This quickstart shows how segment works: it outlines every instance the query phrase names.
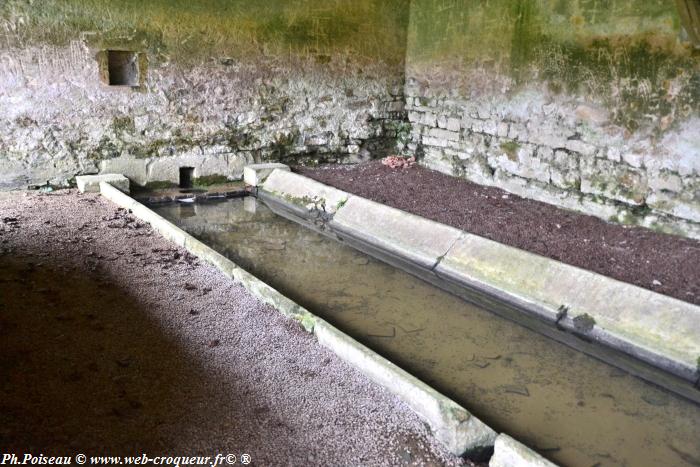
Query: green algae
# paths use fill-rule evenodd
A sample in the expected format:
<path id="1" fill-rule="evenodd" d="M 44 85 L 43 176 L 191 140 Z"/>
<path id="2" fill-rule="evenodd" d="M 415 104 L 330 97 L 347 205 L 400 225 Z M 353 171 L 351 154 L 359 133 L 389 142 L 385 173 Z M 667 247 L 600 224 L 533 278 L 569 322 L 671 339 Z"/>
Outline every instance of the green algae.
<path id="1" fill-rule="evenodd" d="M 500 148 L 507 156 L 511 161 L 518 161 L 517 153 L 520 148 L 520 144 L 515 141 L 507 141 L 500 144 Z"/>
<path id="2" fill-rule="evenodd" d="M 590 97 L 600 100 L 611 112 L 611 121 L 631 131 L 652 126 L 658 135 L 700 110 L 700 53 L 688 42 L 678 40 L 682 35 L 680 14 L 674 3 L 657 0 L 558 1 L 540 0 L 494 0 L 487 2 L 413 0 L 408 36 L 407 68 L 453 87 L 451 81 L 440 77 L 456 71 L 467 72 L 474 70 L 509 77 L 513 81 L 512 93 L 528 86 L 545 84 L 551 92 Z"/>
<path id="3" fill-rule="evenodd" d="M 28 0 L 9 0 L 0 4 L 0 17 L 17 26 L 17 33 L 7 37 L 20 44 L 43 43 L 66 45 L 73 40 L 85 38 L 96 48 L 120 47 L 128 50 L 147 51 L 160 59 L 182 62 L 198 62 L 212 55 L 232 59 L 250 56 L 270 55 L 274 56 L 297 55 L 318 57 L 321 63 L 328 62 L 331 56 L 352 56 L 401 65 L 404 59 L 409 0 L 357 0 L 352 2 L 311 0 L 249 2 L 242 0 L 203 0 L 195 2 L 183 0 L 123 0 L 116 2 L 105 0 L 42 0 L 40 7 Z"/>
<path id="4" fill-rule="evenodd" d="M 194 178 L 193 183 L 194 187 L 208 187 L 214 185 L 227 183 L 229 181 L 227 177 L 223 175 L 209 175 L 207 176 L 202 176 Z"/>

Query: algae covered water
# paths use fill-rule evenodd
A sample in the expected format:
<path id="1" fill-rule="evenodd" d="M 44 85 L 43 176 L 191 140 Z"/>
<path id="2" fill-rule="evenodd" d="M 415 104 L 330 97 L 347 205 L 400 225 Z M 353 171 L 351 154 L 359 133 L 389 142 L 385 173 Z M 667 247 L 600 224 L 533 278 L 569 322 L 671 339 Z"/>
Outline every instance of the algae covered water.
<path id="1" fill-rule="evenodd" d="M 153 209 L 305 307 L 463 405 L 495 429 L 511 435 L 563 466 L 677 466 L 700 465 L 700 407 L 584 354 L 470 304 L 412 276 L 331 239 L 322 236 L 274 214 L 260 201 L 252 197 L 196 204 L 157 204 Z"/>

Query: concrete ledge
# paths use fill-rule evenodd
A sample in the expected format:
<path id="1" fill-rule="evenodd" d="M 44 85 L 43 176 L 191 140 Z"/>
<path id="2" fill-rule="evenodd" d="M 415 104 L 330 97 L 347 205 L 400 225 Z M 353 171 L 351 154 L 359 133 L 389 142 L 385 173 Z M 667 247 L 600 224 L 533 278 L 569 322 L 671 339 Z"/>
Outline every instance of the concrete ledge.
<path id="1" fill-rule="evenodd" d="M 259 189 L 266 193 L 283 199 L 289 203 L 307 211 L 322 216 L 333 216 L 337 210 L 347 202 L 350 195 L 340 190 L 327 186 L 303 176 L 290 172 L 277 169 L 272 172 Z"/>
<path id="2" fill-rule="evenodd" d="M 490 449 L 496 437 L 496 433 L 460 406 L 316 316 L 244 270 L 227 258 L 106 182 L 101 182 L 100 187 L 102 195 L 119 206 L 129 210 L 143 221 L 150 223 L 153 228 L 166 238 L 183 247 L 202 260 L 216 267 L 233 280 L 237 280 L 256 297 L 278 309 L 282 314 L 297 321 L 309 332 L 313 332 L 319 342 L 372 380 L 384 387 L 405 402 L 430 425 L 434 435 L 455 455 L 478 455 Z"/>
<path id="3" fill-rule="evenodd" d="M 437 275 L 457 283 L 491 289 L 508 300 L 517 301 L 523 309 L 574 333 L 627 353 L 690 381 L 696 381 L 700 351 L 700 307 L 591 272 L 473 235 L 465 233 L 435 269 Z"/>
<path id="4" fill-rule="evenodd" d="M 262 184 L 274 170 L 278 169 L 284 171 L 290 171 L 289 166 L 281 163 L 265 163 L 261 164 L 253 164 L 244 166 L 243 176 L 245 184 L 251 186 L 256 187 Z"/>
<path id="5" fill-rule="evenodd" d="M 427 421 L 436 437 L 453 453 L 457 455 L 465 454 L 469 457 L 478 457 L 489 451 L 497 436 L 493 430 L 471 414 L 465 409 L 390 362 L 322 320 L 317 319 L 314 331 L 320 343 L 331 349 L 341 358 L 355 367 L 361 368 L 364 374 L 396 395 Z"/>
<path id="6" fill-rule="evenodd" d="M 258 298 L 276 308 L 283 314 L 298 321 L 309 331 L 313 330 L 314 317 L 309 312 L 268 285 L 246 271 L 227 258 L 148 208 L 104 181 L 100 186 L 102 195 L 119 206 L 129 210 L 143 221 L 150 223 L 152 227 L 167 239 L 184 248 L 202 260 L 216 267 L 229 277 L 240 282 Z"/>
<path id="7" fill-rule="evenodd" d="M 700 307 L 663 295 L 492 241 L 377 203 L 339 191 L 297 174 L 273 173 L 259 193 L 280 214 L 313 227 L 314 209 L 307 200 L 331 193 L 330 198 L 341 201 L 326 219 L 321 230 L 327 235 L 340 237 L 351 245 L 462 297 L 474 295 L 474 291 L 491 296 L 525 318 L 532 317 L 544 325 L 529 328 L 549 327 L 543 333 L 577 349 L 586 348 L 586 352 L 599 358 L 606 353 L 591 350 L 597 344 L 611 355 L 604 358 L 608 362 L 626 361 L 611 354 L 609 348 L 697 385 L 700 376 Z M 627 363 L 625 369 L 678 392 L 676 381 L 665 383 L 641 366 Z M 571 343 L 576 340 L 587 342 L 586 347 Z"/>
<path id="8" fill-rule="evenodd" d="M 556 467 L 556 465 L 507 435 L 501 434 L 496 439 L 494 447 L 494 453 L 489 463 L 489 467 Z"/>
<path id="9" fill-rule="evenodd" d="M 81 193 L 90 192 L 100 192 L 100 182 L 106 182 L 126 193 L 130 193 L 130 183 L 128 178 L 120 174 L 102 174 L 100 175 L 91 175 L 77 176 L 76 181 L 78 189 Z"/>
<path id="10" fill-rule="evenodd" d="M 423 268 L 432 270 L 462 234 L 460 230 L 353 195 L 338 211 L 333 218 L 332 228 L 342 234 L 350 236 L 409 260 Z"/>

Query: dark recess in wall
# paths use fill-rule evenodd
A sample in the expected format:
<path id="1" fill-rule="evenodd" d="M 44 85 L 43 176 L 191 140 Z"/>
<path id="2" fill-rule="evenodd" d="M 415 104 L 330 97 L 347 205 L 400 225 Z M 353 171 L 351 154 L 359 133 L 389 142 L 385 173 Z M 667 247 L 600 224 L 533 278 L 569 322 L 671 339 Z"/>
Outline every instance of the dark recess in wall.
<path id="1" fill-rule="evenodd" d="M 193 167 L 181 167 L 179 170 L 179 188 L 193 188 L 194 169 Z"/>
<path id="2" fill-rule="evenodd" d="M 109 84 L 113 86 L 128 86 L 135 87 L 139 85 L 139 75 L 138 58 L 137 53 L 129 51 L 108 50 L 107 54 L 109 78 Z"/>

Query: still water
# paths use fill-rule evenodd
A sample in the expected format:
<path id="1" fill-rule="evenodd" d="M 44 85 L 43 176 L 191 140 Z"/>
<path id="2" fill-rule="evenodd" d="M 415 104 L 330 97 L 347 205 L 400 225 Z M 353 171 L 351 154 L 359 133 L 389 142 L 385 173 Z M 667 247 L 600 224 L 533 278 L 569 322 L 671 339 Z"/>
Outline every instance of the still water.
<path id="1" fill-rule="evenodd" d="M 613 367 L 470 304 L 408 274 L 272 213 L 260 200 L 249 198 L 192 204 L 162 204 L 152 209 L 225 255 L 279 291 L 452 398 L 497 430 L 506 432 L 564 466 L 677 466 L 700 465 L 700 406 L 644 382 Z"/>

